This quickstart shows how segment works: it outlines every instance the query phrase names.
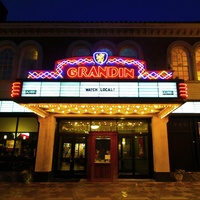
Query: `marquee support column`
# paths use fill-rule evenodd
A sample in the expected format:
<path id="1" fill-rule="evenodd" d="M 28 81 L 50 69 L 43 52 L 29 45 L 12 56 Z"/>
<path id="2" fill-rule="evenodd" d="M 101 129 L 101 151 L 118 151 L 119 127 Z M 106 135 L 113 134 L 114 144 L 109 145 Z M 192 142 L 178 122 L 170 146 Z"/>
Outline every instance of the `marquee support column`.
<path id="1" fill-rule="evenodd" d="M 155 175 L 155 179 L 158 181 L 168 181 L 170 177 L 170 170 L 169 155 L 168 142 L 168 138 L 167 127 L 168 117 L 166 117 L 162 119 L 156 116 L 155 115 L 152 119 L 152 125 L 153 153 L 154 171 Z"/>
<path id="2" fill-rule="evenodd" d="M 34 179 L 36 181 L 48 181 L 51 176 L 52 167 L 53 153 L 54 143 L 55 129 L 56 121 L 54 117 L 53 116 L 49 116 L 45 118 L 38 117 L 39 122 L 40 124 L 39 129 L 38 140 L 37 151 L 35 168 Z"/>

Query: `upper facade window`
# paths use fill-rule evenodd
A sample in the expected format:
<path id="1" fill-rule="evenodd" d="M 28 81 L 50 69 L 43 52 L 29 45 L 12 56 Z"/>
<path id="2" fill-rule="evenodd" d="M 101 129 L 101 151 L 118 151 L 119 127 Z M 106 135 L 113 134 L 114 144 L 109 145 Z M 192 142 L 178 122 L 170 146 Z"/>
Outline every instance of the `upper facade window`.
<path id="1" fill-rule="evenodd" d="M 21 55 L 20 72 L 20 78 L 26 78 L 27 76 L 28 70 L 31 70 L 36 69 L 36 68 L 38 64 L 38 50 L 37 52 L 36 48 L 32 47 L 27 47 L 23 49 Z"/>
<path id="2" fill-rule="evenodd" d="M 116 55 L 115 54 L 116 45 L 112 42 L 108 40 L 101 40 L 99 41 L 93 45 L 93 53 L 96 52 L 105 52 L 110 56 Z"/>
<path id="3" fill-rule="evenodd" d="M 114 56 L 114 55 L 118 56 L 131 57 L 129 58 L 143 59 L 143 55 L 141 47 L 135 42 L 131 40 L 127 40 L 123 41 L 116 45 L 116 44 L 111 41 L 107 40 L 101 40 L 95 43 L 96 44 L 91 44 L 88 42 L 83 40 L 79 40 L 71 44 L 68 48 L 66 56 L 68 57 L 79 56 L 87 56 L 91 55 L 95 52 L 105 52 L 110 56 Z"/>
<path id="4" fill-rule="evenodd" d="M 142 59 L 140 60 L 144 59 L 143 52 L 141 46 L 134 41 L 132 40 L 125 40 L 121 42 L 117 45 L 117 53 L 119 56 L 128 57 L 136 59 Z"/>
<path id="5" fill-rule="evenodd" d="M 109 48 L 105 47 L 100 47 L 102 48 L 99 48 L 95 51 L 100 52 L 104 52 L 108 53 L 109 56 L 112 56 L 113 55 L 113 51 Z"/>
<path id="6" fill-rule="evenodd" d="M 90 49 L 86 47 L 82 46 L 80 46 L 76 47 L 73 51 L 72 56 L 89 56 L 90 54 Z"/>
<path id="7" fill-rule="evenodd" d="M 132 48 L 128 47 L 124 47 L 126 48 L 121 49 L 119 53 L 119 56 L 122 56 L 134 58 L 138 58 L 138 54 L 136 50 Z"/>
<path id="8" fill-rule="evenodd" d="M 182 47 L 174 47 L 171 51 L 171 67 L 174 72 L 173 75 L 174 73 L 174 78 L 184 79 L 185 80 L 189 80 L 188 64 L 188 60 L 186 52 Z"/>
<path id="9" fill-rule="evenodd" d="M 66 53 L 66 57 L 73 57 L 86 56 L 90 56 L 91 54 L 91 44 L 88 42 L 84 40 L 77 40 L 70 45 L 69 46 Z"/>
<path id="10" fill-rule="evenodd" d="M 14 51 L 10 48 L 5 48 L 1 50 L 0 51 L 0 79 L 5 80 L 7 80 L 11 78 L 12 70 L 13 61 L 14 57 Z"/>
<path id="11" fill-rule="evenodd" d="M 195 56 L 196 66 L 197 75 L 197 79 L 200 80 L 200 47 L 198 47 L 195 52 Z"/>

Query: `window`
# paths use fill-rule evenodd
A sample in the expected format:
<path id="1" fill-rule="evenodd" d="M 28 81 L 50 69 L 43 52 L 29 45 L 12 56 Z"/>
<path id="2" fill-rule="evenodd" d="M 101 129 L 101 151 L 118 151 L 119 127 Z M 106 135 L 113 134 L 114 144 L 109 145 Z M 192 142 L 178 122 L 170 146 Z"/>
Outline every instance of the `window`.
<path id="1" fill-rule="evenodd" d="M 113 54 L 112 50 L 108 48 L 104 47 L 100 47 L 102 48 L 99 48 L 95 51 L 100 52 L 104 52 L 108 53 L 109 56 L 112 56 Z"/>
<path id="2" fill-rule="evenodd" d="M 121 49 L 119 53 L 120 56 L 129 57 L 134 58 L 138 58 L 138 54 L 136 50 L 132 48 L 128 47 Z"/>
<path id="3" fill-rule="evenodd" d="M 73 55 L 71 56 L 89 56 L 90 55 L 90 51 L 87 47 L 82 46 L 75 48 L 73 51 Z"/>
<path id="4" fill-rule="evenodd" d="M 105 52 L 109 55 L 107 56 L 111 56 L 115 55 L 116 47 L 116 45 L 112 42 L 108 40 L 101 40 L 99 41 L 93 45 L 93 52 Z"/>
<path id="5" fill-rule="evenodd" d="M 84 56 L 90 56 L 91 54 L 91 50 L 92 46 L 88 41 L 82 40 L 76 40 L 76 41 L 70 44 L 67 49 L 66 56 L 67 57 L 76 57 L 81 56 L 79 57 Z"/>
<path id="6" fill-rule="evenodd" d="M 196 67 L 197 75 L 197 79 L 200 80 L 200 47 L 196 49 L 195 53 Z"/>
<path id="7" fill-rule="evenodd" d="M 173 71 L 174 69 L 174 78 L 184 79 L 185 80 L 189 80 L 188 64 L 188 60 L 186 52 L 182 47 L 176 47 L 172 49 L 171 54 L 171 67 Z"/>
<path id="8" fill-rule="evenodd" d="M 26 47 L 22 52 L 21 63 L 21 67 L 20 78 L 26 78 L 27 76 L 28 70 L 31 70 L 36 69 L 36 68 L 38 64 L 38 51 L 33 47 Z"/>
<path id="9" fill-rule="evenodd" d="M 110 156 L 110 138 L 96 138 L 95 143 L 95 163 L 101 163 L 110 162 L 111 157 Z"/>
<path id="10" fill-rule="evenodd" d="M 14 56 L 14 52 L 13 50 L 9 48 L 6 48 L 0 51 L 0 79 L 5 80 L 7 80 L 11 78 L 12 68 Z"/>
<path id="11" fill-rule="evenodd" d="M 1 171 L 10 170 L 20 171 L 27 170 L 33 170 L 34 168 L 36 152 L 38 132 L 38 123 L 37 118 L 33 117 L 0 117 L 0 169 Z"/>
<path id="12" fill-rule="evenodd" d="M 138 43 L 133 40 L 125 40 L 121 42 L 117 45 L 117 51 L 119 56 L 128 57 L 138 59 L 144 59 L 143 52 L 141 47 Z"/>

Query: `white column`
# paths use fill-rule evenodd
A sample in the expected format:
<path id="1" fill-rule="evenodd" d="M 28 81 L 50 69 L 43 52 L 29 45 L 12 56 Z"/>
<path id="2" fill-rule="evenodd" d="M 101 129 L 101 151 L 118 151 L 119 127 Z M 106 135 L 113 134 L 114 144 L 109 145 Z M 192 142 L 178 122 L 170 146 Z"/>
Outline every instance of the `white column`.
<path id="1" fill-rule="evenodd" d="M 52 169 L 53 152 L 54 142 L 55 131 L 56 121 L 54 117 L 53 116 L 49 116 L 46 118 L 38 117 L 39 122 L 40 124 L 39 128 L 38 141 L 36 158 L 35 171 L 36 172 L 50 172 Z"/>
<path id="2" fill-rule="evenodd" d="M 170 172 L 169 156 L 168 141 L 167 127 L 168 117 L 161 119 L 159 117 L 155 116 L 152 119 L 152 135 L 153 149 L 154 167 L 154 172 Z"/>

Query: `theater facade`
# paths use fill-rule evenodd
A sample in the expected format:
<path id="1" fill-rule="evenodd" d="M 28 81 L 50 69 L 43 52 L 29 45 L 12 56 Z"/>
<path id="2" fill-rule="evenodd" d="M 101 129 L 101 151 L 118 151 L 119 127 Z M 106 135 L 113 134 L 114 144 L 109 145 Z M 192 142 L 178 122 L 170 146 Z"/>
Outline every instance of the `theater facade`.
<path id="1" fill-rule="evenodd" d="M 200 38 L 200 23 L 151 23 L 115 22 L 0 22 L 0 166 L 0 178 L 5 174 L 19 174 L 25 170 L 33 175 L 33 181 L 49 181 L 63 179 L 85 179 L 92 182 L 103 181 L 116 182 L 120 179 L 153 179 L 157 181 L 170 181 L 172 173 L 177 169 L 184 169 L 191 180 L 198 180 L 200 168 Z"/>
<path id="2" fill-rule="evenodd" d="M 31 110 L 37 115 L 40 124 L 35 169 L 35 176 L 40 177 L 47 177 L 53 172 L 55 177 L 84 177 L 91 181 L 109 181 L 116 182 L 120 177 L 127 178 L 152 178 L 157 173 L 167 173 L 170 171 L 169 164 L 167 130 L 168 115 L 183 104 L 186 100 L 187 96 L 187 86 L 183 80 L 173 79 L 173 71 L 147 71 L 145 61 L 126 57 L 109 56 L 107 52 L 101 52 L 94 52 L 93 56 L 77 57 L 69 58 L 56 61 L 54 70 L 50 71 L 44 70 L 35 70 L 29 71 L 27 79 L 21 81 L 20 79 L 13 83 L 11 95 L 14 101 Z"/>

